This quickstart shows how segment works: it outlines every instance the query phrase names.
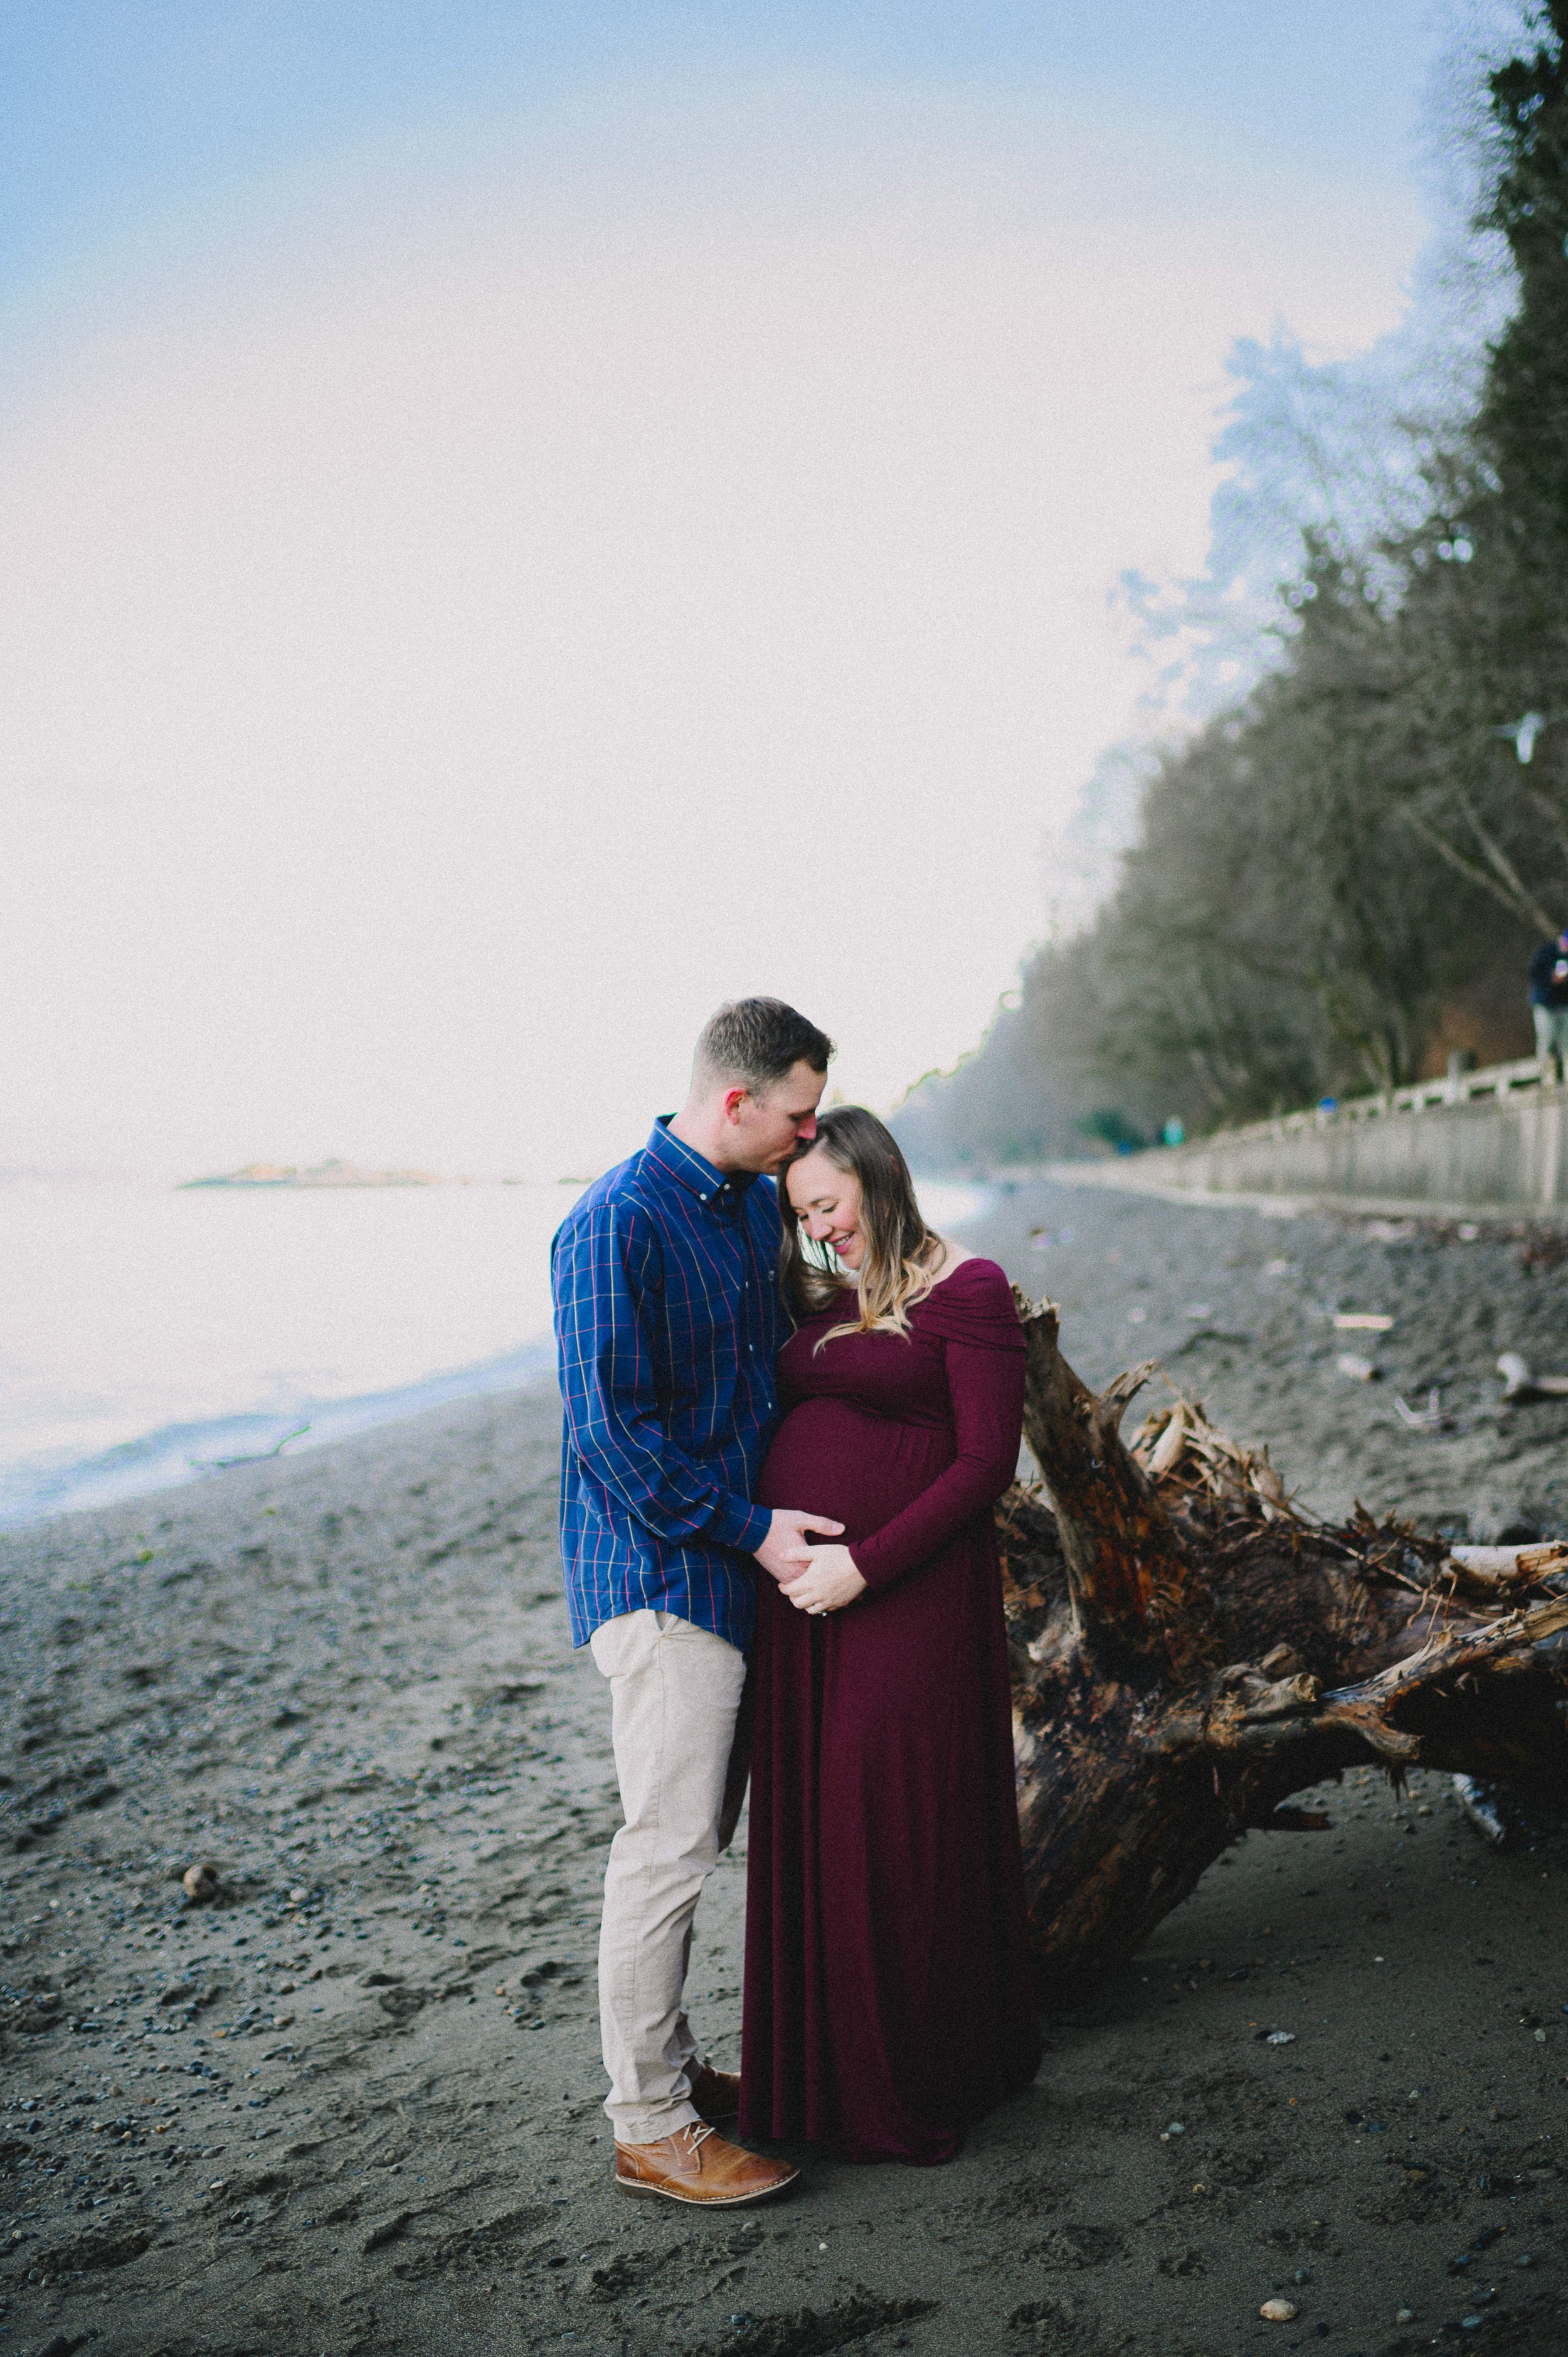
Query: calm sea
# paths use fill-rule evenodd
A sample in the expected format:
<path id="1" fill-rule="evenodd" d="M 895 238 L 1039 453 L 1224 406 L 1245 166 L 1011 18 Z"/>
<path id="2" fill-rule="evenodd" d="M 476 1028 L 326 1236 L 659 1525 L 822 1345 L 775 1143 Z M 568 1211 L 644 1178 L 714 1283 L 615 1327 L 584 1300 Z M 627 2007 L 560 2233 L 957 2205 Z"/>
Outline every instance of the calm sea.
<path id="1" fill-rule="evenodd" d="M 548 1242 L 578 1191 L 575 1186 L 485 1186 L 398 1189 L 181 1191 L 143 1181 L 0 1177 L 0 1525 L 129 1497 L 206 1476 L 225 1459 L 299 1451 L 463 1395 L 516 1387 L 547 1376 L 551 1368 Z M 922 1203 L 935 1224 L 958 1228 L 982 1206 L 981 1189 L 921 1183 Z"/>

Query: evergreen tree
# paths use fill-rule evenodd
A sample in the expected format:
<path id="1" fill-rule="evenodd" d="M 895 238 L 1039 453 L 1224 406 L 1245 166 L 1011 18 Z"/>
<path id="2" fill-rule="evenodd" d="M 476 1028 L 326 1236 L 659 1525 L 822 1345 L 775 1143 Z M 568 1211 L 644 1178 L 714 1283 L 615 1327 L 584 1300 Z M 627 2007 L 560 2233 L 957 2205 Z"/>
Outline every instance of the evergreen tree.
<path id="1" fill-rule="evenodd" d="M 1432 513 L 1391 554 L 1405 581 L 1397 628 L 1403 693 L 1394 719 L 1402 738 L 1400 769 L 1412 823 L 1450 864 L 1537 931 L 1555 931 L 1568 913 L 1568 0 L 1551 0 L 1537 13 L 1541 44 L 1488 76 L 1494 156 L 1491 197 L 1477 224 L 1504 235 L 1517 270 L 1519 304 L 1493 350 L 1467 449 L 1447 453 L 1434 472 Z"/>

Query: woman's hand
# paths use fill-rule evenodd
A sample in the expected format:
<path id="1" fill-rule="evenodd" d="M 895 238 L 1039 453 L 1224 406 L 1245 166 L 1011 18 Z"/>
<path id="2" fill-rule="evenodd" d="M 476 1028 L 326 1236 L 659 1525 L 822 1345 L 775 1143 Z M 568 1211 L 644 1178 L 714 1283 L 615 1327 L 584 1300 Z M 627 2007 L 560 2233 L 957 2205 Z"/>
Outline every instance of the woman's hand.
<path id="1" fill-rule="evenodd" d="M 816 1616 L 843 1609 L 865 1593 L 867 1585 L 855 1567 L 848 1546 L 832 1544 L 811 1548 L 808 1567 L 779 1581 L 780 1594 L 799 1609 Z"/>

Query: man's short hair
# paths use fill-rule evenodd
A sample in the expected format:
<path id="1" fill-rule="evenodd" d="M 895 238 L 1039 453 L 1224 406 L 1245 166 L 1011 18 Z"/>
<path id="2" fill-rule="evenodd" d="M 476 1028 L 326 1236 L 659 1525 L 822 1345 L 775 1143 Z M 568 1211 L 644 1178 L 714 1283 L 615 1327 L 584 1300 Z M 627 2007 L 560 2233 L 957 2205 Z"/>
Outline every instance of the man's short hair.
<path id="1" fill-rule="evenodd" d="M 757 996 L 723 1005 L 705 1025 L 697 1043 L 695 1064 L 697 1073 L 714 1082 L 739 1083 L 756 1096 L 785 1079 L 797 1063 L 805 1062 L 812 1071 L 824 1075 L 835 1048 L 831 1039 L 795 1009 L 777 998 Z"/>

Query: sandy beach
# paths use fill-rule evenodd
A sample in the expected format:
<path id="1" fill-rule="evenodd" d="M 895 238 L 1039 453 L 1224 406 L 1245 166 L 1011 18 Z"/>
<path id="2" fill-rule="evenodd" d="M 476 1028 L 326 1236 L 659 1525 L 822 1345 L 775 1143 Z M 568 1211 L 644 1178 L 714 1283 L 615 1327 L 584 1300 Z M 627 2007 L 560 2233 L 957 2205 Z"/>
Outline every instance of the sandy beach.
<path id="1" fill-rule="evenodd" d="M 1286 2349 L 1394 2357 L 1450 2344 L 1555 2357 L 1567 2346 L 1568 1838 L 1543 1825 L 1498 1854 L 1463 1821 L 1446 1779 L 1360 1774 L 1323 1792 L 1330 1833 L 1248 1835 L 1090 2004 L 1047 2017 L 1047 2054 L 1034 2089 L 985 2121 L 946 2169 L 856 2169 L 803 2152 L 801 2190 L 757 2212 L 702 2216 L 613 2190 L 593 1991 L 598 1882 L 617 1815 L 603 1682 L 568 1643 L 554 1547 L 556 1406 L 543 1390 L 469 1401 L 306 1457 L 8 1534 L 0 1544 L 5 1705 L 1 2349 L 27 2357 L 337 2357 L 339 2352 L 809 2357 L 837 2349 L 961 2357 L 1254 2357 Z M 1236 1437 L 1268 1443 L 1284 1480 L 1320 1512 L 1393 1508 L 1459 1536 L 1568 1533 L 1568 1402 L 1502 1407 L 1498 1351 L 1568 1372 L 1568 1263 L 1524 1236 L 1184 1207 L 1040 1183 L 1015 1188 L 969 1239 L 1063 1308 L 1063 1349 L 1090 1382 L 1151 1357 Z M 745 1826 L 705 1897 L 691 1983 L 693 2018 L 721 2064 L 737 2053 Z M 1394 1398 L 1423 1407 L 1435 1386 L 1448 1429 L 1407 1430 Z M 209 1859 L 217 1893 L 193 1903 L 178 1878 Z M 1388 1331 L 1336 1329 L 1336 1312 L 1392 1317 Z M 1336 1372 L 1348 1350 L 1377 1363 L 1367 1383 Z"/>

